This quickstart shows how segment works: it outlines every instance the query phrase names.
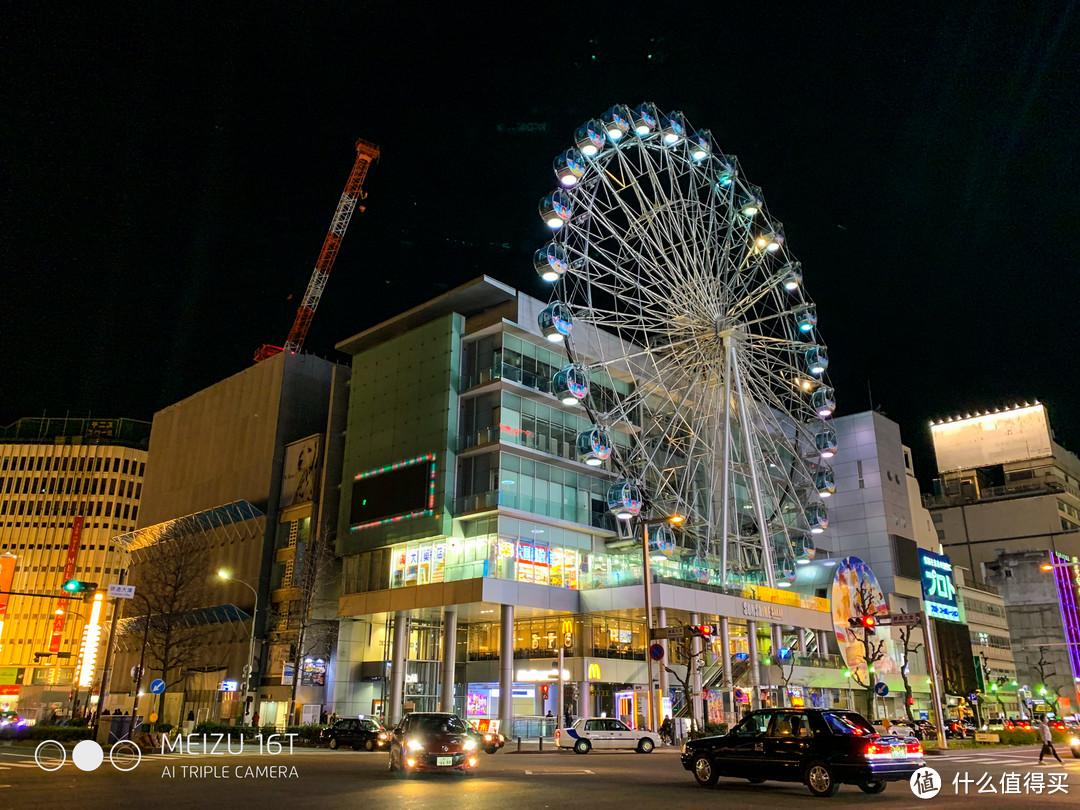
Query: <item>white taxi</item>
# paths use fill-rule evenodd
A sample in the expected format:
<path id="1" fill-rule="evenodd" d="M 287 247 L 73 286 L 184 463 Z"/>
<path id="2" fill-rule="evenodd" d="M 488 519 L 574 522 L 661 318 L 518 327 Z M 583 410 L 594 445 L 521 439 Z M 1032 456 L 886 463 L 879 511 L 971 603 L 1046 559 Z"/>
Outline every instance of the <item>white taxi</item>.
<path id="1" fill-rule="evenodd" d="M 660 743 L 659 735 L 652 731 L 632 729 L 617 718 L 580 718 L 571 727 L 557 729 L 555 733 L 557 748 L 570 749 L 579 754 L 585 754 L 594 749 L 603 750 L 630 749 L 642 753 L 651 753 Z"/>

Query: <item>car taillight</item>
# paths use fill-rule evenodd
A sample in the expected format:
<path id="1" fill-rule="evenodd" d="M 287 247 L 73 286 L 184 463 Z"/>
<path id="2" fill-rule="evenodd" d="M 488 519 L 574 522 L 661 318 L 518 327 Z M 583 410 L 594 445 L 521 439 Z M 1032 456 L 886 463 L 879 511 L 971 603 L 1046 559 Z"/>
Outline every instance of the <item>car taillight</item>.
<path id="1" fill-rule="evenodd" d="M 556 729 L 555 732 L 555 738 L 557 741 L 560 737 L 560 730 Z"/>
<path id="2" fill-rule="evenodd" d="M 924 753 L 921 744 L 917 741 L 912 742 L 906 742 L 907 753 L 912 754 L 921 755 Z"/>
<path id="3" fill-rule="evenodd" d="M 892 746 L 888 744 L 876 743 L 871 743 L 867 746 L 866 753 L 869 756 L 891 755 Z"/>

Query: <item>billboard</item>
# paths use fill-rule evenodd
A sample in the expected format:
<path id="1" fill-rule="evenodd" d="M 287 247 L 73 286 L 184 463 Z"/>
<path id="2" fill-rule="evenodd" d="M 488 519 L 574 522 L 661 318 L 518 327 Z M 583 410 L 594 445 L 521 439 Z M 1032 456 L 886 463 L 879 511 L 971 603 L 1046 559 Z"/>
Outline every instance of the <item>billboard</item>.
<path id="1" fill-rule="evenodd" d="M 0 642 L 2 642 L 3 636 L 2 631 L 3 627 L 3 623 L 9 597 L 6 592 L 11 590 L 13 580 L 17 561 L 16 557 L 10 554 L 5 554 L 0 557 Z"/>
<path id="2" fill-rule="evenodd" d="M 947 556 L 921 549 L 919 549 L 919 564 L 924 606 L 930 616 L 934 618 L 957 622 L 961 620 L 957 597 L 957 590 L 953 581 L 951 560 Z"/>
<path id="3" fill-rule="evenodd" d="M 1034 458 L 1048 457 L 1052 454 L 1050 430 L 1045 408 L 1041 403 L 1035 405 L 933 424 L 931 430 L 937 464 L 938 472 L 982 467 Z"/>
<path id="4" fill-rule="evenodd" d="M 935 619 L 933 627 L 936 638 L 939 664 L 942 675 L 944 690 L 947 694 L 966 697 L 978 690 L 978 684 L 970 634 L 967 625 Z"/>
<path id="5" fill-rule="evenodd" d="M 835 634 L 841 654 L 848 668 L 856 672 L 865 681 L 867 674 L 862 632 L 851 627 L 849 620 L 864 615 L 878 615 L 887 614 L 889 610 L 884 594 L 870 566 L 859 558 L 851 556 L 837 561 L 831 589 L 830 603 Z M 887 654 L 874 664 L 876 674 L 898 673 L 898 668 L 893 658 Z M 880 628 L 877 633 L 882 634 L 884 628 Z"/>
<path id="6" fill-rule="evenodd" d="M 281 492 L 281 504 L 282 508 L 313 501 L 320 448 L 320 435 L 313 435 L 286 446 Z"/>

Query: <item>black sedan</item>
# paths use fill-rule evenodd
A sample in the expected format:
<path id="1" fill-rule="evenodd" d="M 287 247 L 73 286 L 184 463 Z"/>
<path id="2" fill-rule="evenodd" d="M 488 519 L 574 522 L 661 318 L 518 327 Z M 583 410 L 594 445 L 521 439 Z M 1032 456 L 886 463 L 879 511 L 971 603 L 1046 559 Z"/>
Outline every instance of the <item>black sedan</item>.
<path id="1" fill-rule="evenodd" d="M 470 726 L 467 732 L 476 742 L 479 749 L 483 750 L 488 754 L 494 754 L 505 745 L 505 739 L 504 735 L 490 731 L 484 732 L 478 730 L 474 727 Z"/>
<path id="2" fill-rule="evenodd" d="M 868 794 L 882 793 L 889 781 L 909 780 L 912 774 L 924 765 L 921 744 L 915 739 L 879 735 L 867 720 L 857 713 L 843 710 L 801 709 L 765 709 L 752 712 L 727 735 L 688 741 L 682 750 L 682 763 L 702 786 L 713 786 L 720 776 L 746 778 L 754 785 L 769 780 L 804 783 L 815 796 L 834 796 L 842 783 L 856 785 Z"/>
<path id="3" fill-rule="evenodd" d="M 339 720 L 327 728 L 322 730 L 320 734 L 320 741 L 333 749 L 349 745 L 355 749 L 363 749 L 368 751 L 383 750 L 389 745 L 390 734 L 375 721 L 369 718 Z"/>

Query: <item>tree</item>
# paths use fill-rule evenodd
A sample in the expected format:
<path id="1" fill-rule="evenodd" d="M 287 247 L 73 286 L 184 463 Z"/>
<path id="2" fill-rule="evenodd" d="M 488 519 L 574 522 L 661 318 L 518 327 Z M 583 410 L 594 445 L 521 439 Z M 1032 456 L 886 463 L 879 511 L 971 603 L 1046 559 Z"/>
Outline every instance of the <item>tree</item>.
<path id="1" fill-rule="evenodd" d="M 193 611 L 205 606 L 210 572 L 209 549 L 203 535 L 183 533 L 133 551 L 132 578 L 146 614 L 142 619 L 149 622 L 146 651 L 146 666 L 149 671 L 159 672 L 167 690 L 184 682 L 189 670 L 205 666 L 208 662 L 206 627 L 192 621 Z M 164 693 L 158 697 L 158 716 L 163 717 Z M 140 643 L 145 624 L 136 627 Z"/>
<path id="2" fill-rule="evenodd" d="M 686 661 L 685 673 L 681 673 L 665 663 L 664 669 L 677 680 L 683 693 L 685 704 L 690 707 L 691 731 L 698 731 L 696 720 L 696 713 L 692 709 L 695 696 L 692 684 L 694 671 L 703 669 L 705 645 L 701 644 L 701 649 L 695 652 L 692 648 L 690 639 L 684 639 L 668 640 L 669 656 L 671 660 Z"/>
<path id="3" fill-rule="evenodd" d="M 297 688 L 303 672 L 303 663 L 307 657 L 317 657 L 327 661 L 337 633 L 338 624 L 335 619 L 317 617 L 324 611 L 319 608 L 329 607 L 328 615 L 333 616 L 336 612 L 336 591 L 333 587 L 338 577 L 332 530 L 328 523 L 315 533 L 308 542 L 297 548 L 294 569 L 293 586 L 299 589 L 299 598 L 291 601 L 289 613 L 279 625 L 278 636 L 289 640 L 294 666 L 294 674 L 287 716 L 292 720 L 295 707 Z"/>
<path id="4" fill-rule="evenodd" d="M 874 688 L 876 684 L 875 665 L 886 657 L 884 638 L 875 640 L 869 629 L 850 629 L 846 632 L 853 634 L 861 644 L 863 652 L 862 657 L 865 668 L 865 673 L 860 667 L 854 666 L 850 669 L 852 679 L 865 690 L 866 715 L 872 718 L 874 714 Z M 860 620 L 864 617 L 876 615 L 876 593 L 865 581 L 861 581 L 856 592 L 857 600 L 855 618 Z"/>
<path id="5" fill-rule="evenodd" d="M 1031 663 L 1033 656 L 1029 652 L 1026 656 L 1032 667 L 1039 675 L 1039 685 L 1036 692 L 1044 701 L 1048 702 L 1056 709 L 1059 701 L 1067 691 L 1060 687 L 1051 686 L 1050 680 L 1056 678 L 1056 669 L 1050 667 L 1052 662 L 1046 659 L 1047 647 L 1040 644 L 1038 648 L 1038 659 Z M 1053 697 L 1050 701 L 1049 690 L 1053 690 Z"/>
<path id="6" fill-rule="evenodd" d="M 922 648 L 923 642 L 912 644 L 912 633 L 915 628 L 911 626 L 899 626 L 899 633 L 902 646 L 902 661 L 901 672 L 905 693 L 905 709 L 908 720 L 914 722 L 912 706 L 913 700 L 913 691 L 909 680 L 910 662 L 910 657 Z"/>
<path id="7" fill-rule="evenodd" d="M 771 656 L 771 664 L 777 667 L 782 685 L 782 690 L 780 696 L 780 701 L 781 705 L 786 705 L 788 691 L 788 687 L 793 677 L 793 672 L 796 664 L 795 657 L 790 650 L 783 648 Z"/>

